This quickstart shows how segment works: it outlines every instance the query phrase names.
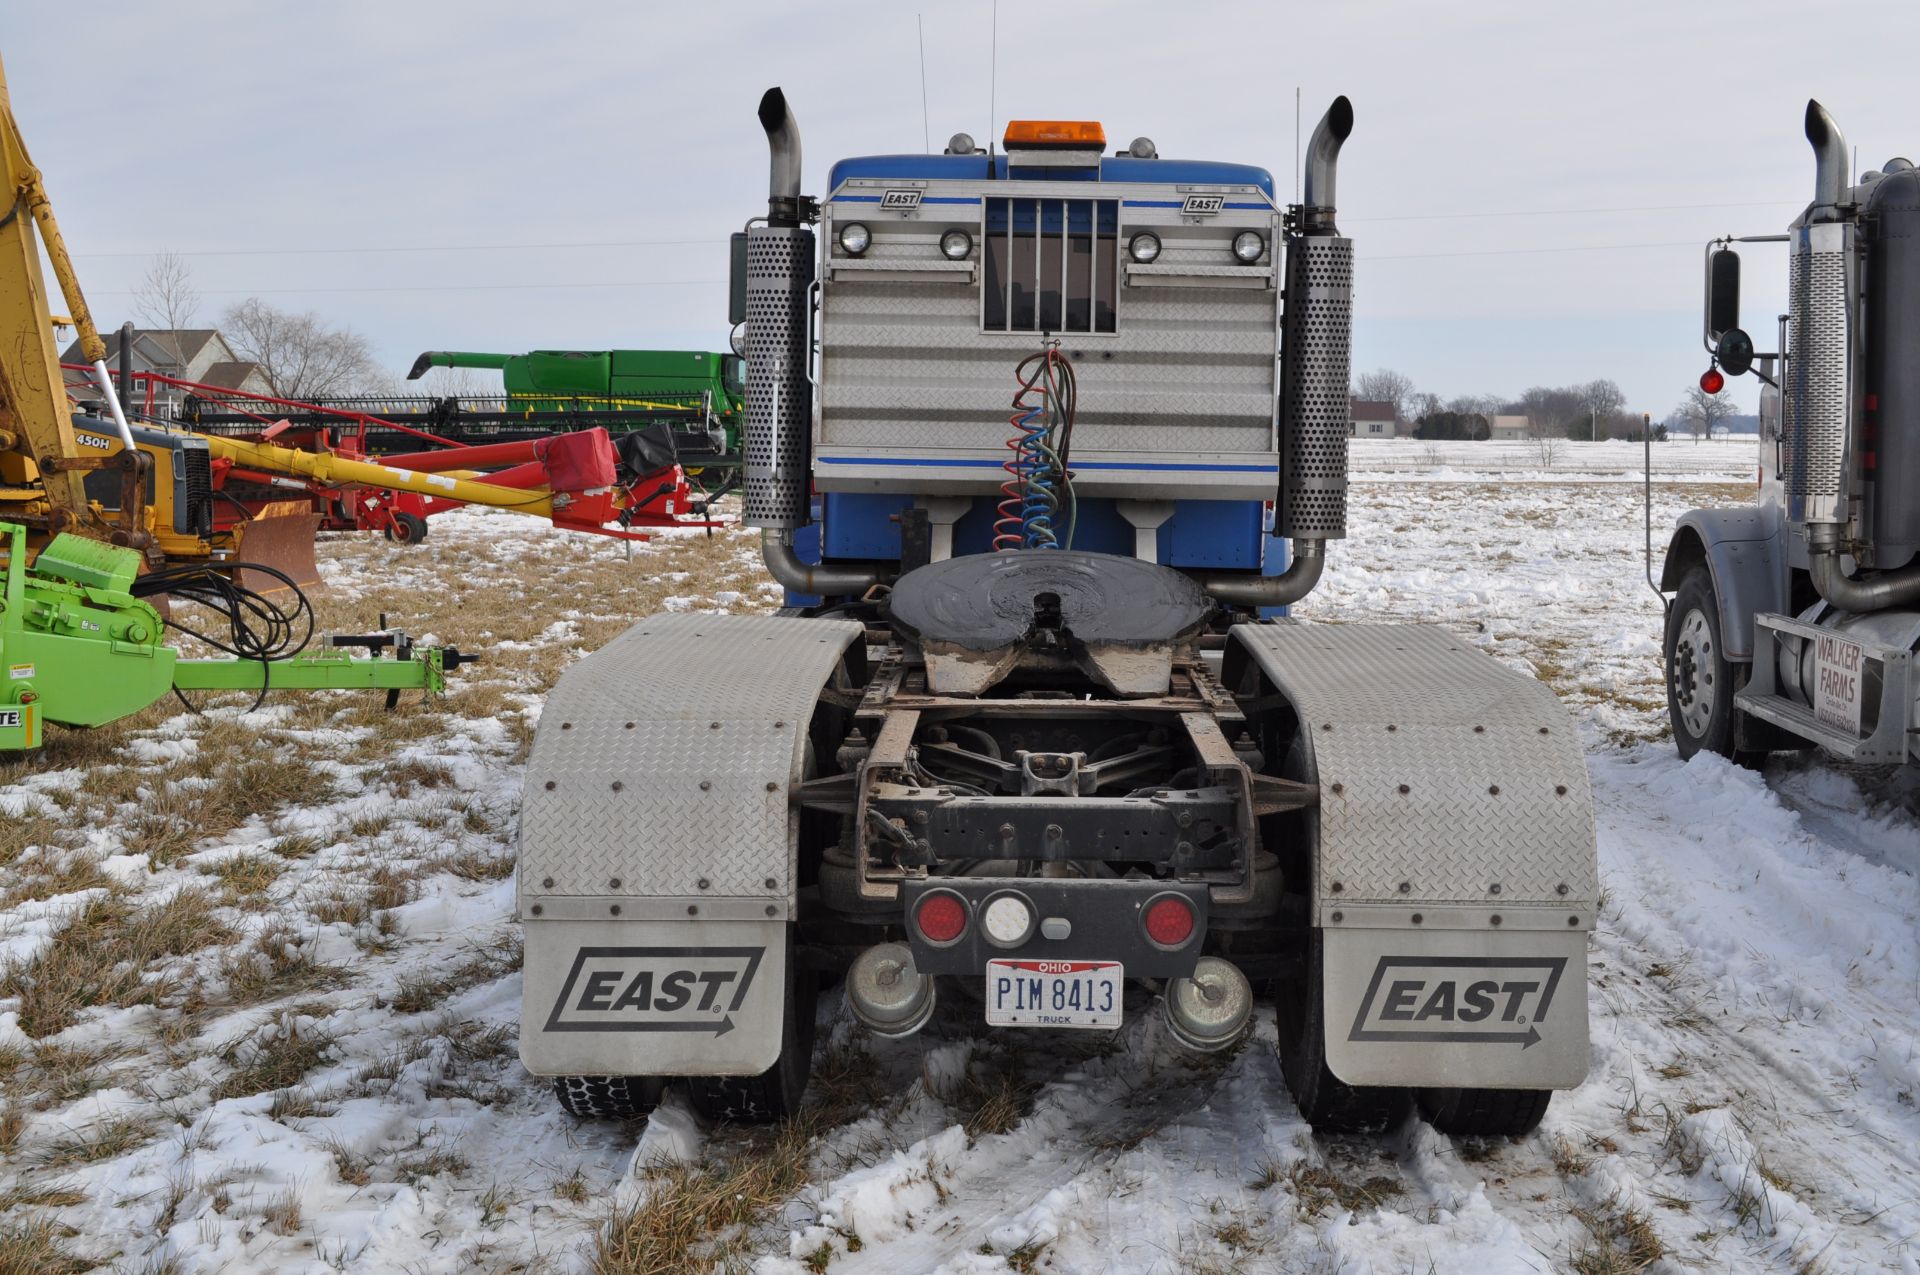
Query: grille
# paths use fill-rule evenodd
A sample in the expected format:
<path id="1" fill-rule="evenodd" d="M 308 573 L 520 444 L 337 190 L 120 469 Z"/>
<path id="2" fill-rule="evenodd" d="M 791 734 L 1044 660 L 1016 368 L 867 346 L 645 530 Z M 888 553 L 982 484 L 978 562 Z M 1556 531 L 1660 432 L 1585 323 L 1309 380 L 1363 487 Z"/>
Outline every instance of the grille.
<path id="1" fill-rule="evenodd" d="M 1790 263 L 1790 295 L 1791 351 L 1784 445 L 1785 474 L 1789 517 L 1797 521 L 1823 523 L 1844 521 L 1841 500 L 1846 438 L 1848 333 L 1844 251 L 1819 251 L 1797 244 Z"/>
<path id="2" fill-rule="evenodd" d="M 210 473 L 210 453 L 205 447 L 197 445 L 176 453 L 180 460 L 179 485 L 175 494 L 175 531 L 204 537 L 212 532 L 212 487 Z"/>
<path id="3" fill-rule="evenodd" d="M 1352 294 L 1352 240 L 1329 237 L 1312 237 L 1289 241 L 1281 397 L 1283 493 L 1275 533 L 1291 537 L 1339 538 L 1345 536 L 1348 451 Z"/>
<path id="4" fill-rule="evenodd" d="M 988 332 L 1115 333 L 1116 329 L 1119 201 L 1111 199 L 1075 199 L 991 197 L 985 201 L 985 268 L 982 285 L 982 327 Z"/>
<path id="5" fill-rule="evenodd" d="M 808 522 L 811 386 L 807 378 L 810 352 L 807 347 L 809 292 L 815 272 L 813 231 L 807 229 L 754 226 L 747 232 L 746 407 L 743 436 L 745 502 L 743 520 L 748 525 L 784 529 L 800 528 Z"/>

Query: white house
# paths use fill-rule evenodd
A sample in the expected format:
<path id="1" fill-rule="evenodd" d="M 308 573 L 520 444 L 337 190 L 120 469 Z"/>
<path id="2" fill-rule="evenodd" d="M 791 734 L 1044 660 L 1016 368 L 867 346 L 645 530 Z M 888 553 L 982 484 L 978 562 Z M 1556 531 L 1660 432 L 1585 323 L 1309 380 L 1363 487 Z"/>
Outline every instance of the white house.
<path id="1" fill-rule="evenodd" d="M 1396 418 L 1394 406 L 1390 401 L 1350 400 L 1350 436 L 1358 438 L 1394 438 L 1410 431 L 1410 427 L 1403 426 Z"/>
<path id="2" fill-rule="evenodd" d="M 1491 415 L 1487 418 L 1490 441 L 1523 441 L 1533 437 L 1531 422 L 1529 417 L 1524 415 Z"/>

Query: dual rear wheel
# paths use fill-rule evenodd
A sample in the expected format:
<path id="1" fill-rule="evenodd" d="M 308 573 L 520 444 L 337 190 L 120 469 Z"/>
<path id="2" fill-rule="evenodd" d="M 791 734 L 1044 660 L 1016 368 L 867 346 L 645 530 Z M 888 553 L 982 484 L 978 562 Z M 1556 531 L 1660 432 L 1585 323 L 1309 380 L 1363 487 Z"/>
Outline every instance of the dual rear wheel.
<path id="1" fill-rule="evenodd" d="M 799 1112 L 810 1074 L 818 996 L 818 978 L 813 970 L 796 970 L 792 948 L 788 953 L 785 1007 L 780 1053 L 772 1068 L 753 1076 L 698 1076 L 685 1078 L 690 1103 L 699 1115 L 712 1122 L 767 1124 L 791 1118 Z M 565 1112 L 578 1117 L 629 1118 L 649 1114 L 661 1099 L 669 1080 L 662 1077 L 616 1076 L 560 1076 L 552 1078 L 556 1096 Z"/>
<path id="2" fill-rule="evenodd" d="M 1441 1133 L 1459 1136 L 1521 1136 L 1539 1125 L 1551 1100 L 1552 1090 L 1364 1087 L 1348 1085 L 1334 1074 L 1326 1061 L 1324 987 L 1321 970 L 1321 942 L 1317 931 L 1311 938 L 1303 977 L 1287 980 L 1280 993 L 1276 1009 L 1278 1048 L 1283 1075 L 1301 1114 L 1318 1135 L 1379 1133 L 1399 1122 L 1413 1105 Z"/>

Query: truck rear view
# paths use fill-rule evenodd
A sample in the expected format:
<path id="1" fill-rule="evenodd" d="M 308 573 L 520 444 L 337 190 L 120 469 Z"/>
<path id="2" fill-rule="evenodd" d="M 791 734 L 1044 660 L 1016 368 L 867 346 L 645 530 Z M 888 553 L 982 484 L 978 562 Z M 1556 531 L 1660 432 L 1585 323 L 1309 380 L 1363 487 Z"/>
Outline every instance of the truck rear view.
<path id="1" fill-rule="evenodd" d="M 519 913 L 527 928 L 521 1058 L 578 1115 L 641 1111 L 673 1077 L 715 1118 L 778 1119 L 802 1102 L 822 988 L 876 1036 L 905 1039 L 927 1028 L 1115 1031 L 1143 1012 L 1194 1053 L 1237 1047 L 1273 987 L 1284 1074 L 1317 1129 L 1382 1128 L 1414 1102 L 1448 1131 L 1522 1132 L 1587 1069 L 1584 951 L 1598 892 L 1587 772 L 1570 723 L 1549 691 L 1434 628 L 1297 624 L 1284 611 L 1310 592 L 1345 527 L 1352 246 L 1335 225 L 1335 173 L 1354 116 L 1339 98 L 1313 131 L 1300 206 L 1283 207 L 1258 166 L 1163 159 L 1148 138 L 1111 153 L 1098 123 L 1016 120 L 993 155 L 959 134 L 941 155 L 873 156 L 836 163 L 823 200 L 802 195 L 799 127 L 776 89 L 759 106 L 772 157 L 768 210 L 738 241 L 736 299 L 746 326 L 745 515 L 789 604 L 779 616 L 653 616 L 566 674 L 548 701 L 529 764 L 520 835 Z"/>

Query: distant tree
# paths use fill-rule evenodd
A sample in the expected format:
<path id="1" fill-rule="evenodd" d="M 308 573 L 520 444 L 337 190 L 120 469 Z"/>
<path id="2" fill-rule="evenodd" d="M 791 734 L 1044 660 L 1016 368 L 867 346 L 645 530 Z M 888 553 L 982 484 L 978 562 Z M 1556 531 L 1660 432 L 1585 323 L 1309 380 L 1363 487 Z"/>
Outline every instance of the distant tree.
<path id="1" fill-rule="evenodd" d="M 1501 396 L 1490 394 L 1468 394 L 1454 397 L 1444 404 L 1444 410 L 1460 413 L 1467 413 L 1485 416 L 1497 415 L 1502 411 L 1505 401 Z"/>
<path id="2" fill-rule="evenodd" d="M 156 333 L 156 338 L 170 355 L 176 370 L 174 374 L 184 376 L 186 360 L 179 334 L 181 330 L 191 328 L 197 316 L 200 298 L 192 282 L 190 268 L 184 258 L 172 253 L 161 253 L 152 258 L 147 271 L 134 292 L 133 309 L 143 326 Z"/>
<path id="3" fill-rule="evenodd" d="M 1675 416 L 1687 425 L 1697 444 L 1703 438 L 1711 438 L 1715 426 L 1738 411 L 1727 389 L 1710 395 L 1698 386 L 1692 386 L 1675 410 Z"/>
<path id="4" fill-rule="evenodd" d="M 1569 436 L 1580 441 L 1596 441 L 1606 436 L 1607 430 L 1625 403 L 1625 395 L 1616 383 L 1606 378 L 1591 382 L 1580 388 L 1586 410 L 1584 419 L 1577 415 L 1569 424 Z"/>
<path id="5" fill-rule="evenodd" d="M 1667 425 L 1664 423 L 1654 424 L 1652 429 L 1653 441 L 1657 443 L 1662 443 L 1667 442 L 1669 437 Z"/>
<path id="6" fill-rule="evenodd" d="M 1408 419 L 1409 402 L 1415 391 L 1411 377 L 1390 369 L 1380 369 L 1360 375 L 1356 380 L 1351 395 L 1358 400 L 1387 402 L 1393 405 L 1396 423 Z"/>
<path id="7" fill-rule="evenodd" d="M 259 364 L 278 395 L 294 399 L 355 393 L 377 383 L 380 377 L 368 339 L 346 327 L 333 328 L 311 311 L 297 314 L 278 309 L 255 297 L 229 307 L 222 315 L 222 332 L 229 345 L 239 357 Z"/>
<path id="8" fill-rule="evenodd" d="M 1414 438 L 1425 440 L 1463 440 L 1484 441 L 1490 437 L 1490 429 L 1486 418 L 1480 414 L 1446 411 L 1435 411 L 1420 417 L 1416 423 Z"/>

